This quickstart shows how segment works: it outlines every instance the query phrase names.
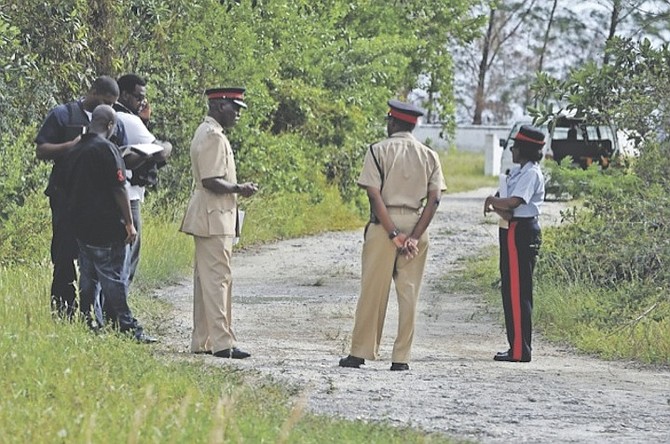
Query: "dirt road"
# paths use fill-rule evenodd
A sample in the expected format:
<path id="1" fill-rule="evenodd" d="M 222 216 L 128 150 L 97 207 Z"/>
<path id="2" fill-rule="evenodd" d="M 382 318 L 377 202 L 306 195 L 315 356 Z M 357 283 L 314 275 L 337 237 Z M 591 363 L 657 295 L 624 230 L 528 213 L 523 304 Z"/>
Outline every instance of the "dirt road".
<path id="1" fill-rule="evenodd" d="M 162 347 L 181 356 L 257 371 L 284 383 L 297 385 L 308 396 L 308 408 L 315 413 L 355 419 L 385 421 L 485 443 L 510 442 L 559 442 L 670 443 L 670 371 L 641 369 L 632 364 L 602 361 L 577 354 L 535 338 L 532 363 L 499 363 L 492 360 L 494 353 L 507 348 L 499 313 L 485 304 L 481 295 L 445 293 L 439 279 L 458 273 L 463 259 L 486 248 L 497 248 L 497 227 L 492 216 L 482 216 L 483 199 L 492 189 L 445 196 L 431 229 L 432 246 L 421 298 L 410 372 L 390 372 L 390 352 L 396 329 L 395 293 L 391 295 L 380 361 L 369 361 L 360 370 L 337 367 L 338 358 L 347 354 L 359 286 L 362 231 L 329 233 L 313 237 L 289 240 L 234 254 L 234 320 L 240 347 L 253 353 L 250 359 L 237 361 L 187 355 L 191 325 L 191 281 L 161 292 L 161 296 L 174 305 L 174 319 L 162 333 Z M 540 222 L 545 226 L 557 220 L 560 207 L 548 202 Z"/>

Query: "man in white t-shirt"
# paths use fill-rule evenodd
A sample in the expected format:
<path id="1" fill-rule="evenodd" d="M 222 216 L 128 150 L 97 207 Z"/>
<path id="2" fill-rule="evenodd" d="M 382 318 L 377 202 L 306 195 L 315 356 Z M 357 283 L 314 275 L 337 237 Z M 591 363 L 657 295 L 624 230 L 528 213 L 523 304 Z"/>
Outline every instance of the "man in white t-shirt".
<path id="1" fill-rule="evenodd" d="M 158 141 L 147 127 L 150 115 L 150 109 L 146 97 L 147 86 L 144 79 L 134 74 L 126 74 L 117 80 L 120 92 L 119 98 L 114 108 L 117 112 L 117 119 L 122 121 L 126 130 L 127 141 L 128 145 L 146 144 L 157 144 L 162 146 L 163 150 L 151 156 L 140 166 L 127 172 L 130 185 L 128 191 L 133 219 L 137 233 L 137 238 L 131 246 L 127 261 L 128 285 L 132 282 L 139 262 L 141 243 L 141 204 L 144 199 L 146 186 L 155 185 L 157 169 L 165 165 L 172 149 L 171 143 Z"/>

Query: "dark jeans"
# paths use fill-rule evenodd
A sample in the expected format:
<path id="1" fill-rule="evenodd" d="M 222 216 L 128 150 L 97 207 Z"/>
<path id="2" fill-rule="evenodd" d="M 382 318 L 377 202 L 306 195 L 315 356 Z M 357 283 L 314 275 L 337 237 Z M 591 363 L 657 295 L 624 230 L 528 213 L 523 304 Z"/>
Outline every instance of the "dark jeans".
<path id="1" fill-rule="evenodd" d="M 140 200 L 131 200 L 130 203 L 133 222 L 137 232 L 137 236 L 134 242 L 130 245 L 128 253 L 126 257 L 125 264 L 124 275 L 127 280 L 127 286 L 131 284 L 137 269 L 140 254 L 141 234 L 141 204 Z M 95 314 L 99 324 L 103 325 L 111 310 L 108 306 L 104 293 L 98 291 L 98 296 L 95 302 Z"/>
<path id="2" fill-rule="evenodd" d="M 77 278 L 76 274 L 75 261 L 78 255 L 78 248 L 76 239 L 72 230 L 72 224 L 67 220 L 66 199 L 62 192 L 54 190 L 49 197 L 52 216 L 52 228 L 51 259 L 53 266 L 53 275 L 51 287 L 51 299 L 52 309 L 60 315 L 71 319 L 77 309 L 75 283 Z"/>
<path id="3" fill-rule="evenodd" d="M 125 275 L 125 265 L 128 246 L 122 243 L 105 246 L 94 246 L 78 241 L 79 247 L 80 285 L 80 297 L 81 311 L 88 320 L 92 319 L 91 313 L 96 297 L 98 284 L 105 296 L 105 305 L 108 311 L 108 315 L 121 332 L 131 331 L 136 333 L 141 332 L 142 328 L 132 314 L 127 302 L 128 287 Z"/>

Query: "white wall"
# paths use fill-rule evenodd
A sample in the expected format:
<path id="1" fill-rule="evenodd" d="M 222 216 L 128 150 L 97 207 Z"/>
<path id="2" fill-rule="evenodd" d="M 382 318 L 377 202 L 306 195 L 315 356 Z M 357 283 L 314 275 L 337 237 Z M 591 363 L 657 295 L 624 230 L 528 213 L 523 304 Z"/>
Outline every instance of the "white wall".
<path id="1" fill-rule="evenodd" d="M 500 139 L 506 139 L 512 126 L 489 126 L 467 125 L 457 127 L 454 140 L 449 140 L 440 136 L 442 130 L 442 126 L 438 124 L 418 125 L 414 130 L 413 133 L 416 138 L 422 142 L 437 150 L 445 150 L 454 144 L 457 150 L 480 153 L 485 153 L 485 174 L 495 176 L 500 175 L 502 150 L 499 143 Z"/>
<path id="2" fill-rule="evenodd" d="M 485 153 L 489 147 L 486 137 L 488 135 L 492 135 L 497 144 L 499 139 L 506 138 L 512 126 L 493 126 L 465 125 L 457 127 L 454 140 L 448 140 L 439 136 L 442 131 L 442 126 L 438 124 L 418 125 L 413 132 L 414 136 L 422 142 L 427 142 L 428 145 L 437 150 L 447 150 L 451 145 L 455 145 L 456 149 L 465 151 Z"/>

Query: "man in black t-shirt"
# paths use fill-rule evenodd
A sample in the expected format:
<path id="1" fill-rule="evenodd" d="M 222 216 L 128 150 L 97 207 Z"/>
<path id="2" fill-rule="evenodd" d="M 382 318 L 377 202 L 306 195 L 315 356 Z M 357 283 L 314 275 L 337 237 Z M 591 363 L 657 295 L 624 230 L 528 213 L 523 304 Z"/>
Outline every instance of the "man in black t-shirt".
<path id="1" fill-rule="evenodd" d="M 53 265 L 53 278 L 51 288 L 51 302 L 54 313 L 69 318 L 73 316 L 76 310 L 76 298 L 75 289 L 76 273 L 75 260 L 78 255 L 78 249 L 70 225 L 66 220 L 66 197 L 62 185 L 65 176 L 63 172 L 65 155 L 80 139 L 90 121 L 90 115 L 94 108 L 100 104 L 113 105 L 119 96 L 118 86 L 112 77 L 102 76 L 95 80 L 84 98 L 56 106 L 49 113 L 35 138 L 37 159 L 54 162 L 48 186 L 45 192 L 49 199 L 52 216 L 52 231 L 51 258 Z M 118 126 L 116 136 L 121 144 L 125 144 L 125 133 L 122 126 Z"/>
<path id="2" fill-rule="evenodd" d="M 117 147 L 108 140 L 114 131 L 116 123 L 116 114 L 110 105 L 99 105 L 93 111 L 88 131 L 67 155 L 64 187 L 68 197 L 68 213 L 79 248 L 80 284 L 80 309 L 91 326 L 94 322 L 91 313 L 98 283 L 102 287 L 112 319 L 122 332 L 130 332 L 139 342 L 155 342 L 154 338 L 147 336 L 133 315 L 127 303 L 128 288 L 125 277 L 124 266 L 129 244 L 135 240 L 137 234 L 134 227 L 126 187 L 126 167 Z"/>

